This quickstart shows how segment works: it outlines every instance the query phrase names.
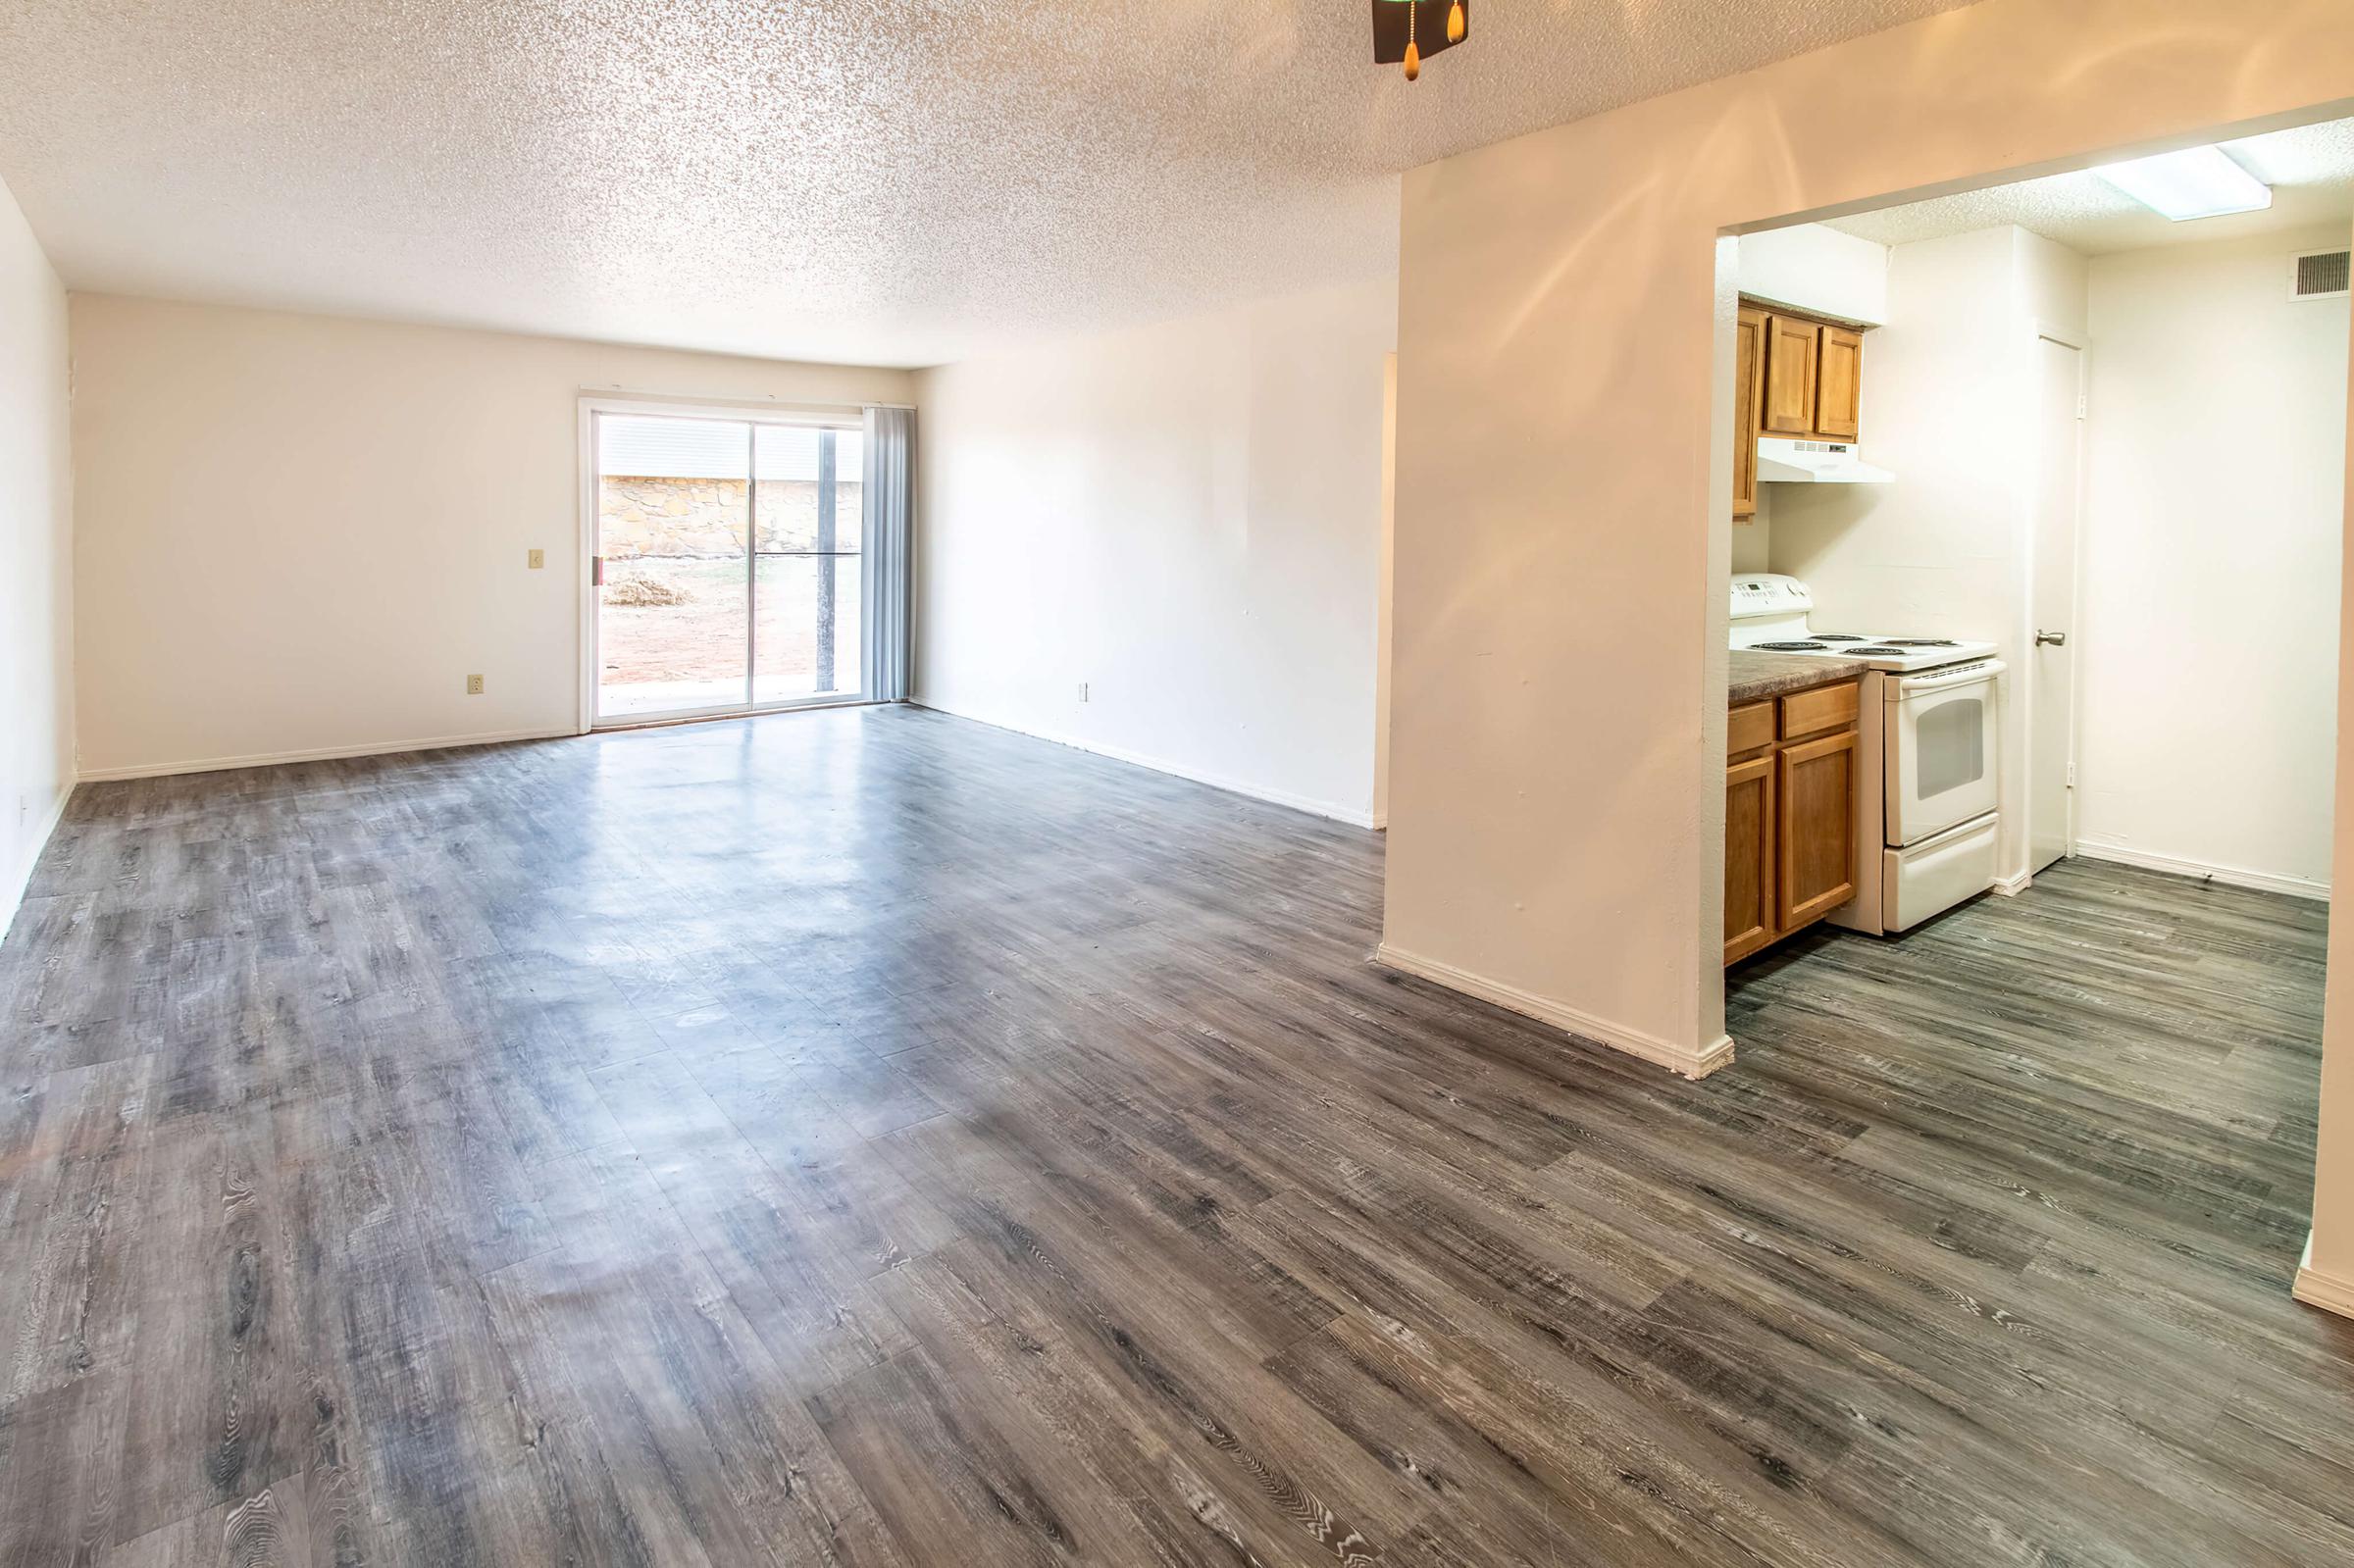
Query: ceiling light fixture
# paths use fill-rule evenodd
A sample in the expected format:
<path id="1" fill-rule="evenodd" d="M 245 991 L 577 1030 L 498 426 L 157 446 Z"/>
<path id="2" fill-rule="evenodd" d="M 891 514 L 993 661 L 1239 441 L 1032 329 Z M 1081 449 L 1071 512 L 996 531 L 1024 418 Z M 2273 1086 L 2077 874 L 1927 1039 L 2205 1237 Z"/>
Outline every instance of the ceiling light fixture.
<path id="1" fill-rule="evenodd" d="M 2175 223 L 2269 208 L 2273 198 L 2272 190 L 2217 146 L 2207 145 L 2098 168 L 2092 172 L 2118 188 Z"/>
<path id="2" fill-rule="evenodd" d="M 1468 32 L 1467 10 L 1469 0 L 1371 0 L 1375 61 L 1379 64 L 1402 64 L 1407 81 L 1418 79 L 1423 59 L 1463 40 Z M 1435 28 L 1444 13 L 1444 37 L 1425 44 L 1418 18 L 1426 8 L 1431 12 Z"/>

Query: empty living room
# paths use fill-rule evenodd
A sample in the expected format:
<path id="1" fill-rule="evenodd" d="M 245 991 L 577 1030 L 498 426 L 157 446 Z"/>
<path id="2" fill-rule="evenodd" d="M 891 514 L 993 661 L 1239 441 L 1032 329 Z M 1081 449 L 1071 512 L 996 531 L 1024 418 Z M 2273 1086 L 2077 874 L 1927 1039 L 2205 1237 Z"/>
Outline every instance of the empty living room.
<path id="1" fill-rule="evenodd" d="M 2354 1568 L 2354 931 L 2328 919 L 2335 866 L 2354 868 L 2354 639 L 2343 632 L 2354 256 L 2354 7 L 2197 0 L 1292 0 L 1254 9 L 615 1 L 8 0 L 0 44 L 0 1568 L 780 1568 L 820 1565 Z"/>

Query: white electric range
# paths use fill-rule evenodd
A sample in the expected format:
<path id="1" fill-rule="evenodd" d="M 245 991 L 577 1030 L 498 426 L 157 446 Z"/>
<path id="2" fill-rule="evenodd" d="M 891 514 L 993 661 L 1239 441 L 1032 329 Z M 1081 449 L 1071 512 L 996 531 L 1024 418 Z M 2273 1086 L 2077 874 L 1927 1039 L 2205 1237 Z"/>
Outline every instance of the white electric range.
<path id="1" fill-rule="evenodd" d="M 1814 606 L 1810 590 L 1800 580 L 1781 574 L 1736 575 L 1731 585 L 1731 648 L 1865 660 L 1875 670 L 1901 672 L 1930 669 L 1994 656 L 1998 648 L 1991 642 L 1922 636 L 1812 631 L 1809 624 Z"/>
<path id="2" fill-rule="evenodd" d="M 1904 930 L 1993 885 L 1996 878 L 1999 820 L 1997 795 L 1998 691 L 2005 669 L 1992 642 L 1954 638 L 1816 632 L 1810 626 L 1814 600 L 1805 583 L 1783 574 L 1744 574 L 1731 582 L 1731 648 L 1866 662 L 1858 729 L 1856 896 L 1827 917 L 1841 927 L 1881 935 Z"/>

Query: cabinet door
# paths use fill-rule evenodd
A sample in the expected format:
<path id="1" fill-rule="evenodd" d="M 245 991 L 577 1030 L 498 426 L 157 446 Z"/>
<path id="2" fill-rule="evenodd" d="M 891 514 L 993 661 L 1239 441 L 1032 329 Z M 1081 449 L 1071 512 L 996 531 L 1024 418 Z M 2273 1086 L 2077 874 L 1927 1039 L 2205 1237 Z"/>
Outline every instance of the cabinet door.
<path id="1" fill-rule="evenodd" d="M 1780 435 L 1805 435 L 1813 433 L 1817 414 L 1817 363 L 1820 329 L 1817 324 L 1795 318 L 1768 316 L 1766 333 L 1766 357 L 1761 427 L 1764 432 Z"/>
<path id="2" fill-rule="evenodd" d="M 1847 329 L 1827 325 L 1821 328 L 1817 361 L 1817 381 L 1816 432 L 1836 439 L 1855 439 L 1860 433 L 1860 367 L 1863 335 Z"/>
<path id="3" fill-rule="evenodd" d="M 1732 516 L 1737 520 L 1755 517 L 1757 507 L 1756 450 L 1766 360 L 1766 312 L 1743 306 L 1738 314 L 1734 425 L 1734 472 Z"/>
<path id="4" fill-rule="evenodd" d="M 1725 809 L 1725 874 L 1723 919 L 1724 962 L 1730 963 L 1766 945 L 1776 935 L 1775 877 L 1775 757 L 1770 754 L 1727 768 Z"/>
<path id="5" fill-rule="evenodd" d="M 1778 821 L 1777 911 L 1779 928 L 1787 933 L 1813 921 L 1849 900 L 1855 889 L 1855 794 L 1858 739 L 1853 730 L 1815 740 L 1787 745 L 1774 755 L 1779 765 L 1776 801 Z"/>

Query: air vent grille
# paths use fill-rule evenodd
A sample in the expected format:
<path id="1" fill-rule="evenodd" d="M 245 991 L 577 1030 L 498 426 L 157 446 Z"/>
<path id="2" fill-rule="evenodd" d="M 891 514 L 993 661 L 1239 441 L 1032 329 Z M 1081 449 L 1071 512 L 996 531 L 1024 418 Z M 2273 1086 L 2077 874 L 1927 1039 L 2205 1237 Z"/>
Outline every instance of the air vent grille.
<path id="1" fill-rule="evenodd" d="M 2299 254 L 2293 260 L 2292 297 L 2299 299 L 2346 296 L 2349 292 L 2351 252 L 2344 249 Z"/>

